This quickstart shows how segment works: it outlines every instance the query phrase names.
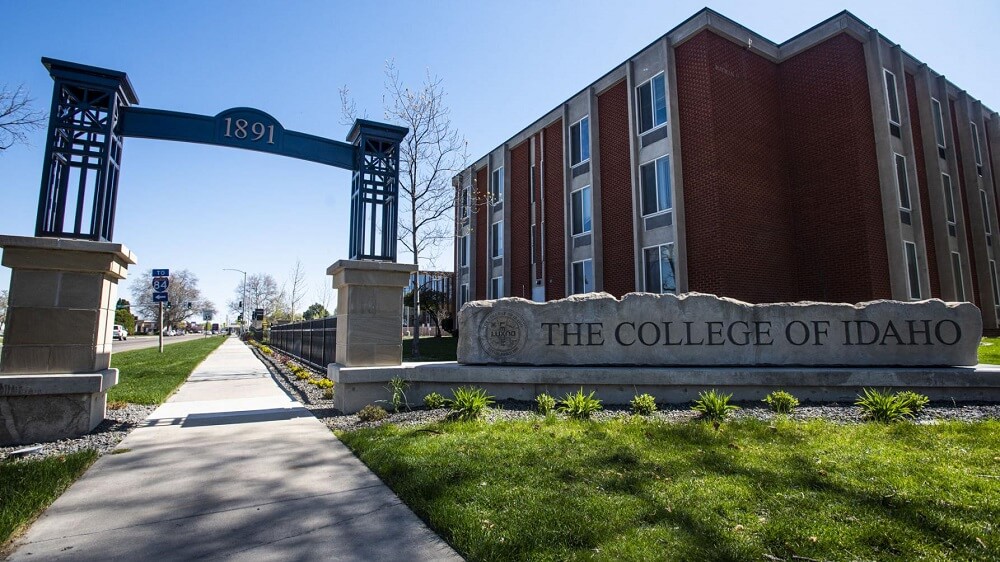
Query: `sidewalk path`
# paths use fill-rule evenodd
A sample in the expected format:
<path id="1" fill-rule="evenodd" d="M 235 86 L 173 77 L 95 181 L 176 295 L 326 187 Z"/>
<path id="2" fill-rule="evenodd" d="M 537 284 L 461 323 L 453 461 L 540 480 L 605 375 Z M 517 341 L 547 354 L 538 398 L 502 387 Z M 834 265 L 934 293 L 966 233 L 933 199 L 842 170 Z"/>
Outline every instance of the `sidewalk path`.
<path id="1" fill-rule="evenodd" d="M 456 553 L 418 518 L 320 422 L 280 390 L 261 363 L 240 341 L 229 339 L 198 367 L 179 391 L 118 446 L 123 453 L 105 455 L 45 512 L 21 539 L 11 560 L 350 560 L 460 560 Z"/>

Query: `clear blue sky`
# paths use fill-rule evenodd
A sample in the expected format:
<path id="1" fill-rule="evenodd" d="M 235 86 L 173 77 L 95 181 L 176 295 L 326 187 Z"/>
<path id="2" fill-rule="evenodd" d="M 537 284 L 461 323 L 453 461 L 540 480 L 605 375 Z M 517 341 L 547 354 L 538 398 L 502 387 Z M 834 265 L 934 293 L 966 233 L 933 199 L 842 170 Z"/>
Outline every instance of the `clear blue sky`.
<path id="1" fill-rule="evenodd" d="M 9 2 L 4 6 L 6 24 L 0 39 L 0 82 L 27 85 L 40 108 L 47 110 L 53 84 L 38 59 L 47 56 L 128 72 L 142 106 L 212 115 L 230 107 L 249 106 L 268 112 L 289 129 L 342 140 L 348 129 L 340 124 L 338 88 L 346 84 L 371 118 L 380 119 L 384 61 L 394 58 L 405 80 L 417 84 L 427 69 L 444 79 L 454 123 L 467 138 L 472 159 L 487 152 L 704 6 L 701 2 L 678 1 L 330 2 L 95 1 Z M 115 239 L 131 248 L 140 259 L 119 292 L 127 297 L 130 283 L 149 283 L 141 274 L 148 268 L 189 269 L 198 276 L 203 294 L 222 311 L 241 277 L 222 268 L 271 273 L 281 284 L 299 257 L 306 268 L 310 289 L 302 308 L 315 301 L 318 287 L 331 283 L 324 270 L 346 255 L 350 173 L 316 164 L 237 149 L 138 139 L 125 140 Z M 1000 3 L 995 0 L 938 2 L 827 1 L 749 2 L 717 2 L 710 7 L 779 43 L 846 8 L 993 109 L 1000 109 L 997 63 Z M 18 146 L 0 156 L 0 234 L 33 235 L 43 153 L 43 131 L 38 131 L 28 147 Z M 423 266 L 451 269 L 450 249 L 436 263 Z M 9 286 L 9 269 L 0 268 L 0 287 Z"/>

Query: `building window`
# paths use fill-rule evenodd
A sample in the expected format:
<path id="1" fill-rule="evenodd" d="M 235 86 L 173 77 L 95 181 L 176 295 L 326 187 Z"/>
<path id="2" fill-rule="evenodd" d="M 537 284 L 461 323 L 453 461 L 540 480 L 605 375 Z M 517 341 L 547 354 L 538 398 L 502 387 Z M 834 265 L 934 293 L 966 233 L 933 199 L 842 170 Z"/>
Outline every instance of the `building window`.
<path id="1" fill-rule="evenodd" d="M 460 237 L 459 258 L 461 267 L 467 267 L 469 260 L 469 236 L 465 235 Z"/>
<path id="2" fill-rule="evenodd" d="M 533 227 L 529 230 L 530 254 L 530 264 L 536 264 L 535 249 L 535 230 Z"/>
<path id="3" fill-rule="evenodd" d="M 571 144 L 571 166 L 575 166 L 590 160 L 590 142 L 589 117 L 585 117 L 571 126 L 570 130 Z"/>
<path id="4" fill-rule="evenodd" d="M 665 156 L 640 167 L 640 176 L 642 195 L 642 207 L 644 216 L 666 211 L 672 209 L 670 166 L 669 157 Z"/>
<path id="5" fill-rule="evenodd" d="M 946 217 L 949 224 L 956 225 L 956 217 L 952 183 L 948 174 L 942 174 L 942 183 L 944 192 L 946 207 Z"/>
<path id="6" fill-rule="evenodd" d="M 503 221 L 499 221 L 491 225 L 491 237 L 492 257 L 496 258 L 503 256 Z"/>
<path id="7" fill-rule="evenodd" d="M 911 206 L 907 178 L 905 157 L 899 154 L 895 154 L 895 162 L 896 176 L 899 200 L 899 208 L 905 210 L 911 210 Z"/>
<path id="8" fill-rule="evenodd" d="M 492 200 L 492 204 L 496 205 L 503 201 L 504 191 L 504 183 L 503 179 L 504 173 L 502 166 L 493 171 L 491 178 L 490 195 Z"/>
<path id="9" fill-rule="evenodd" d="M 951 252 L 953 272 L 953 277 L 955 286 L 956 301 L 965 301 L 964 280 L 961 262 L 961 255 L 957 252 Z"/>
<path id="10" fill-rule="evenodd" d="M 465 220 L 469 218 L 471 211 L 471 187 L 468 186 L 462 189 L 460 203 L 460 216 L 461 220 Z"/>
<path id="11" fill-rule="evenodd" d="M 572 211 L 572 235 L 576 236 L 591 232 L 592 228 L 592 205 L 591 186 L 586 186 L 571 193 Z"/>
<path id="12" fill-rule="evenodd" d="M 667 117 L 666 96 L 664 74 L 661 73 L 637 87 L 639 134 L 643 134 L 666 123 Z"/>
<path id="13" fill-rule="evenodd" d="M 535 191 L 536 187 L 535 182 L 535 172 L 536 168 L 534 164 L 530 165 L 529 180 L 529 200 L 533 208 L 535 201 Z M 534 210 L 532 207 L 532 213 Z M 534 220 L 533 216 L 532 218 L 533 222 Z"/>
<path id="14" fill-rule="evenodd" d="M 497 299 L 503 297 L 503 275 L 498 277 L 494 277 L 491 279 L 490 290 L 490 294 L 492 299 Z"/>
<path id="15" fill-rule="evenodd" d="M 572 263 L 572 294 L 579 294 L 593 292 L 594 288 L 593 260 L 589 259 Z"/>
<path id="16" fill-rule="evenodd" d="M 907 267 L 907 275 L 908 293 L 911 300 L 918 300 L 921 298 L 917 260 L 916 247 L 913 242 L 904 242 L 904 250 Z"/>
<path id="17" fill-rule="evenodd" d="M 981 205 L 983 217 L 985 231 L 988 236 L 992 233 L 990 216 L 989 212 L 988 203 L 988 199 L 987 194 L 985 190 L 980 189 L 979 194 L 980 192 Z"/>
<path id="18" fill-rule="evenodd" d="M 982 175 L 982 159 L 980 141 L 977 124 L 971 121 L 970 123 L 972 130 L 975 160 L 980 176 Z"/>
<path id="19" fill-rule="evenodd" d="M 884 70 L 884 75 L 890 123 L 899 126 L 900 124 L 900 114 L 895 75 L 888 70 Z"/>
<path id="20" fill-rule="evenodd" d="M 675 293 L 677 289 L 673 257 L 673 244 L 666 244 L 644 249 L 644 265 L 645 291 L 658 294 Z"/>
<path id="21" fill-rule="evenodd" d="M 997 306 L 1000 304 L 1000 286 L 998 286 L 998 281 L 996 267 L 996 262 L 993 260 L 989 260 L 990 273 L 993 291 L 994 305 Z"/>
<path id="22" fill-rule="evenodd" d="M 459 309 L 466 303 L 468 302 L 469 298 L 469 284 L 463 284 L 460 286 L 459 299 Z"/>
<path id="23" fill-rule="evenodd" d="M 946 148 L 946 140 L 943 121 L 942 111 L 940 103 L 937 99 L 932 98 L 932 114 L 934 121 L 934 126 L 937 146 L 942 149 Z"/>

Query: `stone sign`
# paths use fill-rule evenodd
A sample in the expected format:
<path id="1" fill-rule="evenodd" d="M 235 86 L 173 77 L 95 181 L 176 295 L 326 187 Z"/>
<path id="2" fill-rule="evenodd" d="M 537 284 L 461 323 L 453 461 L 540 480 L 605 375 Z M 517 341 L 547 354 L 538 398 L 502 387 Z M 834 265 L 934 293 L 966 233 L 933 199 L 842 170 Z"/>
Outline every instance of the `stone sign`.
<path id="1" fill-rule="evenodd" d="M 981 313 L 974 304 L 932 300 L 916 302 L 875 301 L 853 305 L 809 302 L 765 304 L 751 304 L 707 294 L 660 295 L 632 292 L 619 300 L 606 293 L 593 293 L 540 304 L 518 298 L 470 302 L 459 313 L 458 363 L 468 364 L 703 366 L 975 366 L 982 332 Z"/>

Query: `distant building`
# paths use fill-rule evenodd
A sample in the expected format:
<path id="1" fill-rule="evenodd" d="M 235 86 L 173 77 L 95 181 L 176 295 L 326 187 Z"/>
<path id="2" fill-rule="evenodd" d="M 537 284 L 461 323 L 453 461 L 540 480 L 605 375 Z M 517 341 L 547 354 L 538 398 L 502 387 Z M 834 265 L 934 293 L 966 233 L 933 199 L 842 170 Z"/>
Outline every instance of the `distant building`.
<path id="1" fill-rule="evenodd" d="M 455 299 L 454 282 L 455 276 L 454 272 L 434 271 L 421 271 L 418 279 L 415 273 L 411 274 L 409 285 L 404 289 L 404 297 L 411 294 L 417 286 L 425 290 L 439 291 L 447 296 L 448 307 L 445 314 L 453 317 L 455 311 L 454 307 Z M 410 335 L 414 332 L 413 326 L 416 324 L 421 326 L 421 333 L 427 335 L 433 335 L 436 331 L 434 323 L 426 311 L 422 311 L 419 319 L 414 318 L 414 311 L 412 307 L 404 306 L 403 315 L 403 329 L 405 334 Z"/>
<path id="2" fill-rule="evenodd" d="M 703 9 L 478 160 L 453 179 L 457 190 L 456 307 L 470 300 L 514 296 L 543 301 L 596 290 L 620 296 L 631 291 L 668 292 L 701 291 L 753 302 L 810 300 L 856 302 L 882 298 L 968 300 L 982 308 L 985 328 L 996 328 L 1000 295 L 996 262 L 999 257 L 996 168 L 1000 168 L 1000 116 L 853 15 L 845 11 L 778 45 L 710 9 Z M 989 65 L 990 53 L 970 53 Z"/>

